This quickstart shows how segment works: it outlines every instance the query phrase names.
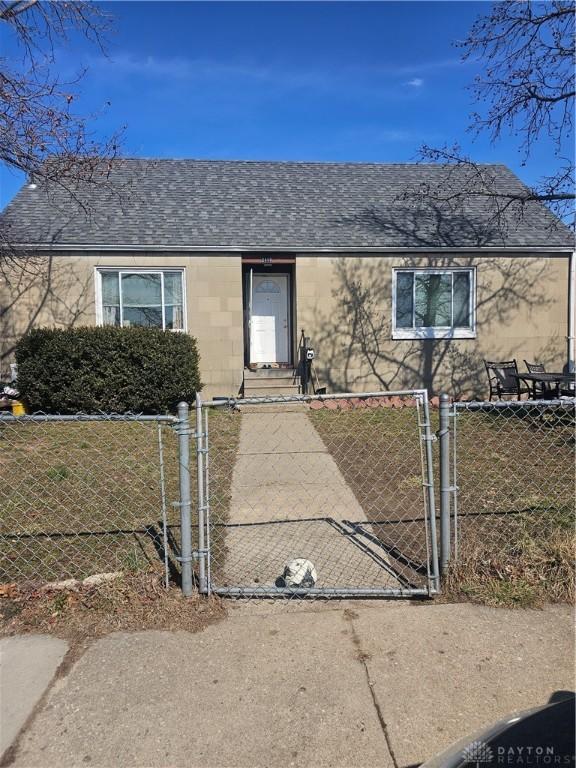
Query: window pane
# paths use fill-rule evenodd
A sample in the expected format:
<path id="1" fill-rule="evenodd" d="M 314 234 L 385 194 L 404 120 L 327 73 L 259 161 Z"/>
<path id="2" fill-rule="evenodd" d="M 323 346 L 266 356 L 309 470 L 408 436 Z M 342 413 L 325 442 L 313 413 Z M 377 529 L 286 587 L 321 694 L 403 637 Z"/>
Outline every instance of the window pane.
<path id="1" fill-rule="evenodd" d="M 143 274 L 128 274 L 122 275 L 122 301 L 124 306 L 131 306 L 154 305 L 161 306 L 161 276 L 158 274 Z"/>
<path id="2" fill-rule="evenodd" d="M 280 287 L 276 281 L 270 280 L 264 280 L 257 285 L 255 289 L 255 293 L 268 293 L 279 294 L 281 291 Z"/>
<path id="3" fill-rule="evenodd" d="M 182 272 L 164 272 L 164 280 L 165 302 L 168 304 L 182 304 Z"/>
<path id="4" fill-rule="evenodd" d="M 417 327 L 451 327 L 451 273 L 435 274 L 416 274 L 415 301 L 415 319 Z"/>
<path id="5" fill-rule="evenodd" d="M 105 305 L 119 305 L 119 291 L 118 272 L 101 271 L 102 289 L 102 303 Z"/>
<path id="6" fill-rule="evenodd" d="M 120 326 L 120 310 L 119 306 L 103 306 L 103 325 L 109 325 Z"/>
<path id="7" fill-rule="evenodd" d="M 414 276 L 412 272 L 398 272 L 396 276 L 396 328 L 409 328 L 413 327 L 413 282 Z"/>
<path id="8" fill-rule="evenodd" d="M 165 311 L 165 328 L 172 330 L 183 330 L 183 313 L 182 306 L 172 305 L 174 306 L 166 306 Z"/>
<path id="9" fill-rule="evenodd" d="M 459 328 L 467 328 L 471 326 L 470 309 L 470 272 L 455 272 L 453 276 L 454 318 L 454 327 Z"/>
<path id="10" fill-rule="evenodd" d="M 126 327 L 134 326 L 155 327 L 162 328 L 162 311 L 160 307 L 129 307 L 123 306 L 123 325 Z"/>

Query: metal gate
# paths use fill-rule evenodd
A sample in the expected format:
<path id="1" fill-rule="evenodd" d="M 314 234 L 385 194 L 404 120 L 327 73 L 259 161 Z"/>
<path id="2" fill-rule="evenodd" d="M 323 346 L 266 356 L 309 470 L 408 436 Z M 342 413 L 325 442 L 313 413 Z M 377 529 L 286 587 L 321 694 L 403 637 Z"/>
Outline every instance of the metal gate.
<path id="1" fill-rule="evenodd" d="M 246 597 L 269 596 L 323 597 L 432 595 L 439 590 L 431 431 L 428 398 L 425 389 L 394 392 L 218 400 L 196 403 L 196 514 L 192 516 L 198 544 L 192 555 L 197 562 L 197 576 L 200 592 Z"/>

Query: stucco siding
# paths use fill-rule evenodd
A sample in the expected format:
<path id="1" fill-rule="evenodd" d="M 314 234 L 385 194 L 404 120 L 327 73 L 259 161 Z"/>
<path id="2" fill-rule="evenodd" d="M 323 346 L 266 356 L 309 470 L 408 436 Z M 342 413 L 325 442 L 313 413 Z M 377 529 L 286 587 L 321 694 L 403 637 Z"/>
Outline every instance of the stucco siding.
<path id="1" fill-rule="evenodd" d="M 297 254 L 295 274 L 296 330 L 304 329 L 316 348 L 318 373 L 330 391 L 429 386 L 435 392 L 445 389 L 454 394 L 487 394 L 482 358 L 505 359 L 515 357 L 523 368 L 523 359 L 542 361 L 552 369 L 562 368 L 566 361 L 568 257 L 551 254 L 535 257 L 494 254 L 478 257 L 457 256 L 429 257 L 398 255 L 356 256 Z M 97 320 L 94 276 L 96 267 L 141 268 L 181 268 L 185 270 L 187 330 L 197 338 L 201 357 L 201 372 L 205 395 L 236 395 L 242 383 L 244 356 L 241 254 L 137 253 L 68 253 L 42 258 L 27 278 L 17 276 L 0 286 L 0 298 L 5 309 L 0 330 L 4 375 L 14 341 L 31 326 L 56 326 L 93 325 Z M 445 267 L 463 266 L 476 268 L 477 302 L 476 338 L 455 340 L 393 340 L 391 333 L 392 309 L 392 271 L 394 267 Z"/>
<path id="2" fill-rule="evenodd" d="M 4 316 L 2 332 L 2 353 L 5 357 L 4 370 L 10 357 L 9 351 L 17 339 L 30 325 L 63 327 L 96 324 L 95 268 L 100 267 L 135 268 L 183 268 L 185 276 L 187 331 L 197 338 L 201 360 L 201 376 L 207 394 L 236 395 L 242 382 L 243 360 L 243 327 L 241 261 L 240 255 L 216 254 L 204 255 L 143 253 L 76 253 L 72 252 L 38 260 L 34 279 L 28 278 L 29 286 L 12 310 Z M 4 302 L 16 297 L 17 283 L 15 272 L 15 281 L 3 290 Z M 49 292 L 45 292 L 48 276 L 50 280 Z"/>
<path id="3" fill-rule="evenodd" d="M 467 256 L 421 257 L 394 255 L 368 257 L 344 256 L 322 257 L 307 255 L 298 257 L 297 280 L 298 323 L 313 340 L 317 351 L 317 366 L 324 381 L 332 391 L 426 386 L 434 392 L 445 390 L 457 395 L 487 395 L 483 359 L 516 359 L 523 370 L 523 359 L 542 361 L 551 369 L 561 369 L 566 361 L 567 298 L 568 294 L 568 258 L 553 255 L 534 257 L 517 257 L 495 254 L 472 258 Z M 457 267 L 475 267 L 477 291 L 476 337 L 471 339 L 392 340 L 392 270 L 396 267 Z"/>

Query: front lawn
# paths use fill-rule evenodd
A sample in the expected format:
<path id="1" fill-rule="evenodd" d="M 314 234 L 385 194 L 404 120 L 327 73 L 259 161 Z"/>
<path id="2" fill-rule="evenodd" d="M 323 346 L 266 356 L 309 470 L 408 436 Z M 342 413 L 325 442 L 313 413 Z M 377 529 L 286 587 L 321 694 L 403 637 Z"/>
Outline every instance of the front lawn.
<path id="1" fill-rule="evenodd" d="M 572 600 L 574 596 L 573 565 L 574 524 L 574 420 L 571 411 L 541 413 L 507 410 L 503 411 L 460 413 L 457 425 L 459 512 L 458 562 L 452 569 L 444 589 L 451 596 L 498 604 L 534 604 L 544 600 Z M 319 409 L 308 414 L 360 503 L 376 535 L 403 558 L 422 562 L 426 555 L 420 466 L 415 408 L 376 408 L 345 410 Z M 433 429 L 437 429 L 438 411 L 432 410 Z M 434 445 L 435 474 L 437 479 L 437 449 Z"/>
<path id="2" fill-rule="evenodd" d="M 534 605 L 546 601 L 574 601 L 574 534 L 575 512 L 574 479 L 574 410 L 566 407 L 561 409 L 549 408 L 543 411 L 528 408 L 496 410 L 489 412 L 464 411 L 458 416 L 457 427 L 459 506 L 459 557 L 450 574 L 447 586 L 454 594 L 496 605 Z"/>
<path id="3" fill-rule="evenodd" d="M 84 577 L 99 572 L 122 570 L 132 572 L 163 565 L 162 500 L 159 454 L 159 428 L 156 423 L 142 422 L 86 422 L 0 423 L 0 510 L 0 582 L 28 580 L 37 581 Z M 164 475 L 169 554 L 174 572 L 177 568 L 175 557 L 179 554 L 179 510 L 173 503 L 178 500 L 178 473 L 177 434 L 167 424 L 160 426 L 164 459 Z M 230 412 L 210 414 L 215 427 L 223 423 L 226 429 L 214 428 L 214 452 L 235 457 L 239 432 L 239 416 Z M 230 473 L 213 472 L 213 491 L 224 504 L 229 497 Z M 193 439 L 191 445 L 191 476 L 193 505 L 195 509 L 196 479 Z M 226 443 L 221 443 L 220 434 L 226 434 Z"/>

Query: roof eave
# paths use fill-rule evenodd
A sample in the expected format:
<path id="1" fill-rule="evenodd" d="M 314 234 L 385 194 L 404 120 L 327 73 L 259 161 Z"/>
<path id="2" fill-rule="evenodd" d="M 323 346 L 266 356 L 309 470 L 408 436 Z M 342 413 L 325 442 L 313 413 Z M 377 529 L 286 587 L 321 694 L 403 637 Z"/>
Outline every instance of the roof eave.
<path id="1" fill-rule="evenodd" d="M 455 247 L 433 246 L 346 246 L 306 247 L 298 245 L 278 245 L 256 246 L 238 244 L 207 245 L 139 244 L 105 244 L 83 243 L 50 244 L 44 243 L 13 243 L 8 246 L 12 249 L 57 252 L 78 251 L 99 252 L 103 251 L 116 252 L 149 252 L 232 253 L 326 253 L 412 253 L 416 252 L 469 253 L 499 252 L 514 253 L 541 252 L 552 253 L 572 253 L 575 246 L 552 246 L 548 244 L 540 244 L 505 246 L 487 246 L 477 247 L 464 245 Z"/>

